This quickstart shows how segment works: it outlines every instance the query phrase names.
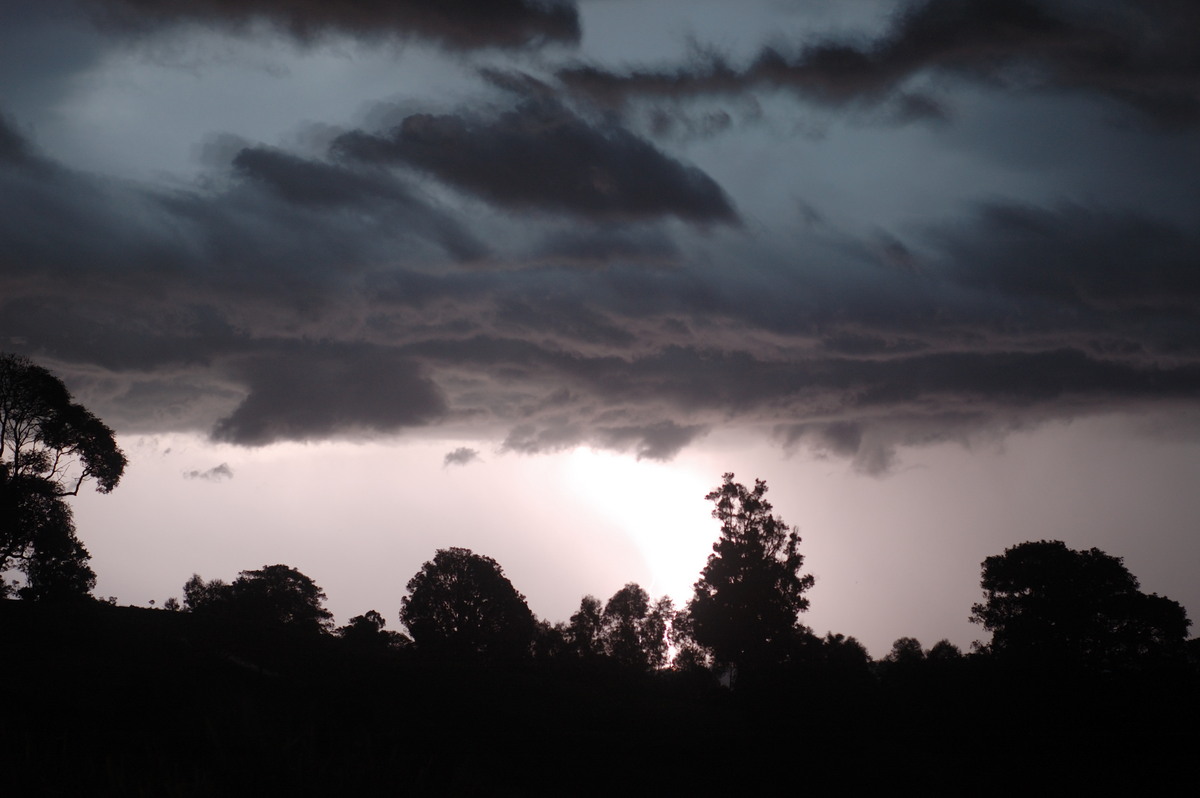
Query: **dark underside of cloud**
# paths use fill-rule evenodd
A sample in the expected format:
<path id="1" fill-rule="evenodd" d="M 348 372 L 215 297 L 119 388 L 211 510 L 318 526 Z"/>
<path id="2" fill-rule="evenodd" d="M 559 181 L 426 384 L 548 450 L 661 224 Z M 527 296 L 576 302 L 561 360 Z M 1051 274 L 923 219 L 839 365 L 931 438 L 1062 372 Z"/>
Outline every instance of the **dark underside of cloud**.
<path id="1" fill-rule="evenodd" d="M 703 172 L 667 156 L 652 144 L 614 123 L 590 123 L 556 101 L 527 99 L 516 108 L 493 117 L 415 114 L 382 136 L 353 131 L 334 142 L 334 152 L 351 161 L 379 164 L 401 164 L 433 175 L 447 183 L 502 207 L 571 214 L 603 220 L 633 221 L 671 215 L 698 223 L 737 221 L 732 204 L 718 184 Z"/>
<path id="2" fill-rule="evenodd" d="M 11 124 L 0 122 L 0 274 L 0 341 L 64 367 L 104 417 L 147 430 L 206 424 L 214 438 L 243 445 L 379 434 L 460 422 L 501 431 L 507 451 L 535 453 L 588 444 L 666 460 L 717 426 L 739 424 L 769 429 L 786 445 L 804 444 L 880 473 L 893 465 L 896 448 L 1089 413 L 1194 402 L 1200 397 L 1199 238 L 1194 229 L 1135 212 L 1066 204 L 1050 207 L 997 203 L 980 206 L 969 220 L 930 228 L 922 238 L 889 239 L 884 250 L 904 253 L 902 269 L 874 242 L 842 241 L 836 265 L 783 261 L 747 272 L 672 266 L 683 255 L 650 227 L 592 227 L 546 236 L 536 263 L 515 270 L 444 266 L 480 249 L 459 216 L 439 210 L 389 171 L 362 164 L 316 161 L 261 147 L 240 147 L 226 181 L 210 191 L 161 193 L 72 171 L 44 158 Z M 406 253 L 440 262 L 438 269 L 404 265 Z M 664 265 L 647 269 L 636 254 L 656 253 Z"/>
<path id="3" fill-rule="evenodd" d="M 1196 404 L 1200 397 L 1200 228 L 1188 212 L 1117 195 L 1093 203 L 1083 191 L 1040 202 L 993 199 L 892 231 L 854 232 L 818 223 L 779 235 L 745 214 L 709 174 L 632 132 L 614 115 L 595 116 L 556 97 L 554 88 L 522 73 L 491 71 L 484 79 L 505 94 L 498 105 L 435 114 L 406 111 L 394 127 L 346 131 L 322 156 L 227 139 L 202 182 L 154 187 L 75 170 L 42 153 L 18 122 L 0 115 L 0 349 L 30 354 L 66 375 L 82 400 L 121 430 L 198 430 L 239 445 L 397 434 L 420 427 L 481 431 L 507 451 L 534 454 L 585 444 L 666 460 L 721 426 L 750 426 L 881 474 L 895 465 L 897 447 L 957 439 L 1088 414 Z M 1197 52 L 1180 44 L 1194 7 L 1173 2 L 1111 3 L 1084 14 L 1084 4 L 934 0 L 910 6 L 876 42 L 816 43 L 789 55 L 767 50 L 742 68 L 712 58 L 674 72 L 617 74 L 586 66 L 559 74 L 568 87 L 618 106 L 631 96 L 689 97 L 766 86 L 785 89 L 829 107 L 897 102 L 936 113 L 941 100 L 913 95 L 910 78 L 940 72 L 999 87 L 1096 91 L 1134 105 L 1163 123 L 1188 124 L 1197 117 Z M 152 22 L 269 19 L 305 38 L 370 24 L 460 48 L 572 39 L 549 24 L 574 8 L 530 3 L 356 4 L 173 2 L 155 5 L 115 1 L 102 6 L 136 11 Z M 1153 160 L 1165 179 L 1184 184 L 1195 162 L 1173 166 L 1162 153 Z M 467 446 L 446 454 L 446 466 L 472 463 L 479 453 Z M 1167 133 L 1141 125 L 1150 143 Z"/>
<path id="4" fill-rule="evenodd" d="M 889 104 L 900 118 L 943 115 L 947 111 L 937 99 L 909 86 L 910 80 L 923 74 L 942 73 L 994 85 L 1095 92 L 1128 104 L 1163 124 L 1191 126 L 1200 121 L 1200 49 L 1196 45 L 1196 31 L 1200 29 L 1200 6 L 1190 0 L 1123 0 L 1095 5 L 1057 0 L 928 0 L 909 4 L 884 35 L 872 42 L 828 41 L 807 44 L 789 52 L 781 47 L 766 47 L 746 66 L 733 65 L 719 55 L 707 54 L 678 69 L 614 72 L 599 66 L 581 65 L 559 71 L 558 77 L 574 91 L 615 109 L 635 97 L 686 97 L 707 94 L 730 95 L 756 88 L 784 90 L 811 102 L 832 106 Z"/>
<path id="5" fill-rule="evenodd" d="M 438 388 L 412 363 L 387 350 L 348 346 L 313 346 L 299 351 L 294 347 L 273 356 L 261 354 L 233 363 L 249 392 L 230 415 L 218 421 L 213 431 L 213 439 L 251 446 L 265 445 L 279 441 L 321 439 L 347 435 L 396 432 L 406 427 L 423 426 L 437 421 L 446 414 L 445 400 Z"/>
<path id="6" fill-rule="evenodd" d="M 482 48 L 526 48 L 551 43 L 575 44 L 580 38 L 579 18 L 573 3 L 536 0 L 339 0 L 327 2 L 308 0 L 84 0 L 103 25 L 139 31 L 148 30 L 182 22 L 196 22 L 237 29 L 258 21 L 269 22 L 302 42 L 310 42 L 332 32 L 364 38 L 415 38 L 429 40 L 451 49 L 466 50 Z"/>

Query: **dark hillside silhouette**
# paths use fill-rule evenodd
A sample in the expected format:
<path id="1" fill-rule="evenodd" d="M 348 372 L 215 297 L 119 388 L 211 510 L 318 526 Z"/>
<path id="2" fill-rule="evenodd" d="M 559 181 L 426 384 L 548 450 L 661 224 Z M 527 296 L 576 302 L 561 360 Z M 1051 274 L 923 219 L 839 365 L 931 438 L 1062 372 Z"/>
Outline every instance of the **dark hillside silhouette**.
<path id="1" fill-rule="evenodd" d="M 1200 712 L 1200 668 L 1181 607 L 1167 599 L 1143 594 L 1120 560 L 1094 549 L 1077 553 L 1056 542 L 1024 543 L 984 562 L 985 601 L 973 609 L 993 635 L 992 644 L 966 656 L 945 639 L 927 650 L 913 637 L 901 637 L 878 663 L 854 638 L 831 632 L 819 639 L 797 621 L 813 578 L 800 575 L 799 537 L 771 513 L 762 480 L 751 491 L 728 476 L 710 495 L 723 528 L 687 609 L 675 612 L 667 598 L 654 602 L 637 583 L 626 584 L 606 602 L 587 595 L 567 623 L 538 622 L 497 561 L 461 548 L 440 549 L 410 581 L 400 614 L 413 639 L 388 629 L 382 615 L 372 609 L 333 631 L 325 594 L 311 578 L 284 564 L 243 572 L 231 583 L 194 576 L 184 585 L 184 612 L 77 602 L 0 600 L 0 677 L 9 688 L 0 725 L 0 776 L 13 795 L 440 795 L 791 794 L 798 791 L 875 792 L 910 783 L 931 794 L 997 795 L 1126 791 L 1160 795 L 1188 779 L 1199 734 L 1187 723 Z M 677 654 L 668 666 L 668 640 Z"/>

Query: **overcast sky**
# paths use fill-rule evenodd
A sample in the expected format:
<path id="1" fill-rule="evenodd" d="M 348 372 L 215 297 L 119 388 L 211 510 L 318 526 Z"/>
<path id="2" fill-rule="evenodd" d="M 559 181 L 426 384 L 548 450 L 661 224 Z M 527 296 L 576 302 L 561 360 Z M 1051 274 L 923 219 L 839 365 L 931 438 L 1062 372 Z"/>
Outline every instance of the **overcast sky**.
<path id="1" fill-rule="evenodd" d="M 768 0 L 507 0 L 304 2 L 300 0 L 0 0 L 0 346 L 46 365 L 115 430 L 132 463 L 114 494 L 79 498 L 75 518 L 99 576 L 98 592 L 137 605 L 172 596 L 194 571 L 212 579 L 282 561 L 324 586 L 340 622 L 374 607 L 394 625 L 404 584 L 439 547 L 465 546 L 497 559 L 540 617 L 565 621 L 586 592 L 605 598 L 629 580 L 684 602 L 718 531 L 703 497 L 730 470 L 743 482 L 765 478 L 779 514 L 800 529 L 815 585 L 808 624 L 861 638 L 878 657 L 902 634 L 969 645 L 981 560 L 1023 540 L 1051 538 L 1120 555 L 1144 586 L 1200 611 L 1200 6 L 1189 0 L 931 0 L 927 2 Z"/>

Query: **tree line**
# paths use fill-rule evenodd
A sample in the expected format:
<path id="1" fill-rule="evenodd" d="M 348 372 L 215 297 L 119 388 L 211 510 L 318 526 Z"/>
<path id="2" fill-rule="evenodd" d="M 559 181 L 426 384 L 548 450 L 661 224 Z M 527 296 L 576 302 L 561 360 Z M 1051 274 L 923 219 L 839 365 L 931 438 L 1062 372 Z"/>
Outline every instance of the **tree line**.
<path id="1" fill-rule="evenodd" d="M 492 663 L 537 659 L 602 663 L 636 671 L 675 670 L 721 674 L 729 680 L 795 666 L 822 664 L 849 669 L 864 669 L 870 661 L 865 649 L 852 637 L 831 633 L 821 639 L 800 621 L 814 577 L 804 573 L 799 533 L 774 513 L 762 479 L 749 488 L 728 473 L 707 497 L 721 530 L 687 604 L 677 609 L 667 596 L 655 600 L 637 583 L 626 584 L 605 602 L 588 594 L 568 621 L 553 624 L 536 618 L 495 559 L 461 548 L 443 548 L 410 579 L 398 614 L 404 632 L 389 630 L 382 614 L 372 609 L 336 629 L 322 589 L 308 576 L 282 563 L 243 572 L 231 583 L 194 576 L 183 586 L 183 600 L 170 599 L 164 607 L 235 622 L 283 627 L 302 634 L 335 636 L 356 649 L 409 654 L 440 661 Z M 1057 540 L 1019 543 L 982 563 L 983 600 L 972 607 L 970 619 L 992 635 L 976 653 L 1013 663 L 1112 669 L 1135 668 L 1184 659 L 1189 622 L 1182 606 L 1166 597 L 1143 593 L 1120 559 L 1094 548 L 1076 552 Z M 36 602 L 87 599 L 96 582 L 86 549 L 77 537 L 67 499 L 88 482 L 104 493 L 116 487 L 127 463 L 110 429 L 73 399 L 60 380 L 24 357 L 0 355 L 0 570 L 21 572 L 25 582 L 0 583 L 0 592 Z M 898 669 L 959 658 L 963 654 L 946 640 L 925 651 L 916 639 L 900 638 L 883 662 Z"/>

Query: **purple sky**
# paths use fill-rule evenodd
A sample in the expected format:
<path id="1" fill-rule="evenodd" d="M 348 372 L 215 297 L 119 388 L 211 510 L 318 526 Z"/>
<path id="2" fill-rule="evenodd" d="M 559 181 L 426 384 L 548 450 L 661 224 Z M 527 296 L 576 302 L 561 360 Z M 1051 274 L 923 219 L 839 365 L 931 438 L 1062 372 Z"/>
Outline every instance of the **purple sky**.
<path id="1" fill-rule="evenodd" d="M 28 355 L 62 376 L 80 399 L 116 429 L 132 463 L 117 492 L 76 501 L 78 530 L 94 556 L 100 592 L 137 605 L 175 595 L 193 571 L 213 579 L 278 561 L 300 568 L 325 588 L 340 622 L 374 607 L 394 623 L 404 583 L 438 547 L 467 546 L 497 559 L 540 616 L 564 621 L 586 592 L 605 598 L 629 580 L 684 601 L 718 530 L 702 497 L 726 471 L 767 481 L 778 513 L 801 528 L 808 567 L 817 577 L 808 624 L 856 636 L 879 656 L 902 634 L 967 645 L 980 631 L 966 623 L 983 559 L 1023 540 L 1051 538 L 1121 556 L 1143 585 L 1200 613 L 1200 490 L 1200 9 L 1186 1 L 938 0 L 919 2 L 580 0 L 576 3 L 227 0 L 0 0 L 0 349 Z"/>

